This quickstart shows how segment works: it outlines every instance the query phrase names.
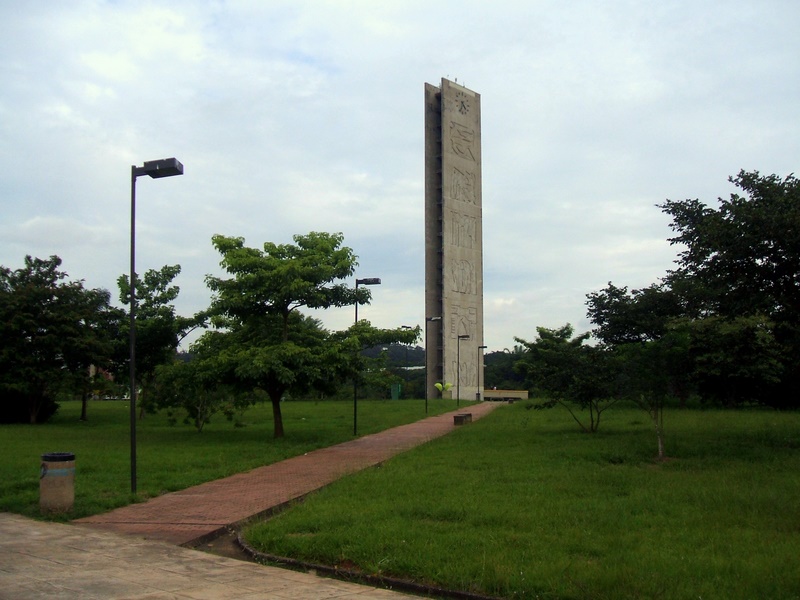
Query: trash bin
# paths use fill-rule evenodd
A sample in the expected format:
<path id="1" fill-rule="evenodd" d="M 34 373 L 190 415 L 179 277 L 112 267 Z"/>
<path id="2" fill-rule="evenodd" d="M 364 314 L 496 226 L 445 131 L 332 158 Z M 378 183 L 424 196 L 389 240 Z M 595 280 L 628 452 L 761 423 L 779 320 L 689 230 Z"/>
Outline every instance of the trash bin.
<path id="1" fill-rule="evenodd" d="M 74 496 L 75 454 L 68 452 L 55 452 L 41 455 L 40 490 L 40 511 L 45 512 L 66 512 L 73 508 Z"/>

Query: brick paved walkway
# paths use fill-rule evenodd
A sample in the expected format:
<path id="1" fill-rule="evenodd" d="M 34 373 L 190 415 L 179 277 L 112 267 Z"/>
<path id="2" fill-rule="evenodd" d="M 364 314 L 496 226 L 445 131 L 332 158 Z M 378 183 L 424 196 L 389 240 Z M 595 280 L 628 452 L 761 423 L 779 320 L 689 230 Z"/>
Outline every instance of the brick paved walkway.
<path id="1" fill-rule="evenodd" d="M 475 421 L 504 403 L 483 402 L 458 411 L 440 415 L 364 437 L 229 477 L 154 498 L 143 503 L 129 505 L 110 512 L 77 520 L 75 523 L 107 531 L 129 534 L 179 545 L 191 545 L 220 533 L 244 520 L 269 511 L 320 488 L 347 474 L 375 465 L 402 452 L 446 434 L 455 428 L 453 415 L 469 411 Z"/>

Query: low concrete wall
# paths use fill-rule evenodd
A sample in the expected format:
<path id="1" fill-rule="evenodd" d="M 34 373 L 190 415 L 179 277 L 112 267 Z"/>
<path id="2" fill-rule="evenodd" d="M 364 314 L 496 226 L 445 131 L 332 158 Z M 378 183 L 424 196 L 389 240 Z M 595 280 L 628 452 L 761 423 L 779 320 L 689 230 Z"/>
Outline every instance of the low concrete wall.
<path id="1" fill-rule="evenodd" d="M 517 400 L 528 399 L 528 390 L 508 390 L 484 389 L 483 394 L 483 400 Z"/>

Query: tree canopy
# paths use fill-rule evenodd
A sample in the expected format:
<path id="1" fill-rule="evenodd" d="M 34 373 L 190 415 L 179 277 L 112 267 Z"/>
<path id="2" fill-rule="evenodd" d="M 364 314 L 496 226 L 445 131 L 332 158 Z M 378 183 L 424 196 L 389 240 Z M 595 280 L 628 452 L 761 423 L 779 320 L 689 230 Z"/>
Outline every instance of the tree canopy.
<path id="1" fill-rule="evenodd" d="M 110 294 L 105 290 L 85 288 L 82 281 L 69 281 L 67 273 L 60 270 L 61 260 L 57 255 L 42 259 L 26 256 L 24 267 L 14 270 L 0 266 L 0 393 L 5 401 L 0 417 L 4 421 L 27 421 L 31 423 L 46 421 L 57 409 L 56 395 L 65 388 L 80 389 L 90 376 L 89 365 L 107 365 L 111 352 L 111 321 Z"/>
<path id="2" fill-rule="evenodd" d="M 674 288 L 682 280 L 690 280 L 693 287 L 702 289 L 703 310 L 724 316 L 764 314 L 795 329 L 800 315 L 800 182 L 792 174 L 782 179 L 776 175 L 762 176 L 757 172 L 741 172 L 736 176 L 728 179 L 746 194 L 733 194 L 727 199 L 719 198 L 719 208 L 709 207 L 698 200 L 667 201 L 659 207 L 673 218 L 671 226 L 676 235 L 668 241 L 685 247 L 678 259 L 679 268 L 666 279 Z"/>
<path id="3" fill-rule="evenodd" d="M 277 244 L 265 241 L 262 250 L 246 247 L 242 237 L 213 236 L 212 243 L 222 257 L 220 265 L 233 277 L 226 279 L 210 276 L 206 278 L 208 287 L 215 293 L 212 306 L 214 314 L 245 322 L 260 314 L 276 314 L 282 319 L 282 337 L 288 339 L 289 314 L 302 307 L 317 309 L 368 303 L 371 297 L 368 288 L 354 289 L 338 281 L 353 275 L 357 263 L 355 254 L 350 248 L 341 246 L 344 236 L 340 233 L 312 232 L 306 235 L 294 235 L 294 244 Z"/>
<path id="4" fill-rule="evenodd" d="M 673 219 L 670 227 L 676 234 L 668 241 L 682 247 L 675 266 L 661 281 L 641 290 L 632 290 L 609 283 L 607 288 L 587 296 L 588 316 L 596 327 L 592 332 L 603 344 L 616 349 L 632 343 L 655 343 L 681 330 L 686 351 L 679 370 L 681 390 L 692 389 L 706 399 L 728 405 L 754 401 L 776 407 L 797 406 L 800 387 L 800 182 L 792 175 L 784 177 L 742 171 L 728 180 L 743 192 L 719 199 L 717 208 L 697 200 L 668 201 L 658 206 Z"/>
<path id="5" fill-rule="evenodd" d="M 150 394 L 157 367 L 172 362 L 180 342 L 189 332 L 205 324 L 207 317 L 206 312 L 201 312 L 191 317 L 184 317 L 177 314 L 173 304 L 180 292 L 180 288 L 172 283 L 181 271 L 180 265 L 165 265 L 160 270 L 150 269 L 141 277 L 136 275 L 136 372 L 138 381 L 143 387 L 144 393 L 140 398 L 143 409 L 151 402 Z M 122 367 L 128 364 L 129 356 L 129 348 L 128 341 L 130 333 L 129 312 L 119 321 L 119 334 L 116 354 L 119 374 L 124 375 Z M 130 281 L 127 275 L 123 275 L 118 278 L 119 298 L 124 305 L 129 306 L 131 296 Z"/>
<path id="6" fill-rule="evenodd" d="M 526 376 L 526 381 L 545 397 L 545 401 L 538 407 L 551 407 L 558 403 L 565 407 L 582 429 L 588 432 L 597 431 L 602 413 L 615 402 L 614 375 L 610 365 L 608 353 L 604 349 L 585 344 L 589 337 L 589 333 L 575 335 L 573 326 L 569 324 L 557 329 L 537 327 L 537 339 L 531 342 L 518 338 L 514 339 L 526 349 L 515 368 Z M 579 410 L 587 410 L 589 422 L 583 422 L 574 407 Z"/>
<path id="7" fill-rule="evenodd" d="M 207 284 L 214 293 L 210 310 L 213 324 L 219 329 L 206 333 L 193 348 L 219 378 L 246 390 L 262 389 L 269 395 L 273 410 L 275 438 L 284 436 L 281 401 L 287 393 L 301 393 L 311 389 L 326 391 L 345 376 L 356 376 L 360 362 L 359 353 L 366 343 L 412 342 L 419 336 L 419 330 L 376 330 L 363 320 L 344 332 L 330 333 L 317 320 L 301 314 L 298 309 L 340 307 L 370 301 L 369 289 L 351 287 L 340 280 L 354 275 L 357 257 L 350 248 L 342 246 L 343 234 L 312 232 L 306 235 L 294 235 L 294 244 L 265 243 L 262 250 L 245 246 L 243 238 L 215 235 L 211 241 L 222 256 L 221 265 L 232 277 L 225 279 L 208 275 Z"/>

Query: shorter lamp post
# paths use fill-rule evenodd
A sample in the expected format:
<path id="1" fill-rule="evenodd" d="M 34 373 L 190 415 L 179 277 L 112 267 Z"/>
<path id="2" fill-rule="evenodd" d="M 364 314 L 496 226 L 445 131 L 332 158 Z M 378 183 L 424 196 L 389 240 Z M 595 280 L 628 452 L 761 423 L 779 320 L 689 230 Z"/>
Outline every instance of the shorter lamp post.
<path id="1" fill-rule="evenodd" d="M 429 375 L 428 366 L 428 358 L 429 354 L 428 341 L 428 324 L 432 322 L 441 321 L 443 317 L 439 316 L 432 317 L 426 317 L 425 330 L 425 413 L 428 414 L 428 398 L 429 394 L 428 387 L 429 389 L 428 380 Z"/>
<path id="2" fill-rule="evenodd" d="M 405 348 L 404 363 L 404 374 L 403 379 L 407 381 L 407 373 L 409 365 L 408 364 L 408 348 L 409 344 L 404 344 Z M 410 326 L 406 325 L 401 325 L 401 329 L 405 330 L 409 330 L 414 329 Z"/>
<path id="3" fill-rule="evenodd" d="M 357 436 L 357 398 L 358 380 L 357 382 L 358 372 L 354 371 L 353 377 L 354 381 L 354 394 L 353 398 L 354 410 L 354 427 L 353 425 L 354 436 Z M 381 278 L 365 278 L 359 279 L 357 278 L 355 282 L 356 293 L 359 285 L 381 285 Z M 355 303 L 355 323 L 358 324 L 358 299 L 356 296 Z"/>
<path id="4" fill-rule="evenodd" d="M 460 358 L 460 344 L 462 340 L 468 339 L 471 337 L 467 334 L 458 335 L 457 344 L 457 407 L 459 406 L 460 396 L 460 373 L 461 369 Z"/>
<path id="5" fill-rule="evenodd" d="M 483 395 L 482 393 L 483 389 L 481 385 L 480 375 L 483 370 L 483 362 L 482 355 L 481 351 L 486 349 L 488 347 L 485 345 L 479 345 L 478 348 L 478 362 L 477 364 L 478 370 L 477 374 L 478 384 L 477 400 L 483 400 Z"/>
<path id="6" fill-rule="evenodd" d="M 356 293 L 359 285 L 381 285 L 381 278 L 365 278 L 359 279 L 357 278 L 355 282 Z M 358 323 L 358 302 L 356 298 L 355 307 L 355 322 Z"/>
<path id="7" fill-rule="evenodd" d="M 403 385 L 407 386 L 408 382 L 408 348 L 409 344 L 404 344 L 405 348 L 404 364 L 403 371 Z M 402 325 L 401 329 L 407 330 L 411 330 L 413 327 L 406 325 Z M 402 387 L 401 390 L 402 393 Z"/>
<path id="8" fill-rule="evenodd" d="M 136 404 L 137 400 L 135 351 L 136 343 L 136 323 L 135 319 L 136 307 L 135 287 L 136 283 L 135 262 L 135 226 L 136 204 L 136 179 L 140 176 L 147 175 L 153 178 L 169 177 L 183 174 L 184 167 L 176 158 L 169 158 L 144 162 L 142 167 L 131 166 L 131 217 L 130 262 L 130 321 L 129 344 L 130 410 L 130 458 L 131 480 L 131 493 L 135 494 L 137 490 L 136 439 Z"/>

